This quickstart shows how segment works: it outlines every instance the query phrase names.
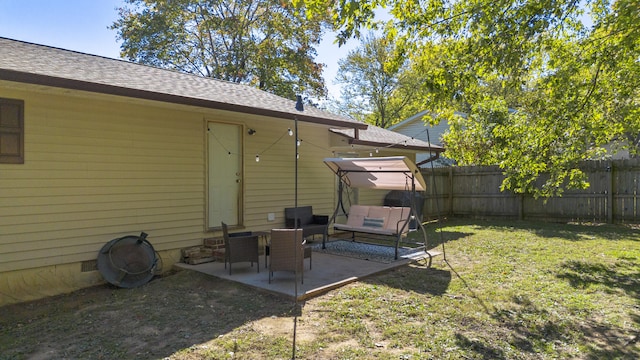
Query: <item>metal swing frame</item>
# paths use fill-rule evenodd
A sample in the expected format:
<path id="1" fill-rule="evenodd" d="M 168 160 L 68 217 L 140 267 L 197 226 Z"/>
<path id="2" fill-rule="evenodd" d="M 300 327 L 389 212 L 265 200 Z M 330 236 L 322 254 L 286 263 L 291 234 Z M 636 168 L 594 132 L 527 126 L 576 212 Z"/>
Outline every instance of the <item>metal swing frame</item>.
<path id="1" fill-rule="evenodd" d="M 346 185 L 352 188 L 368 188 L 392 190 L 407 190 L 410 184 L 411 191 L 410 204 L 410 211 L 406 218 L 402 227 L 397 231 L 395 245 L 395 259 L 398 259 L 400 242 L 408 231 L 412 220 L 416 219 L 417 229 L 422 232 L 425 253 L 428 255 L 430 264 L 432 255 L 427 251 L 427 239 L 426 232 L 416 208 L 415 195 L 418 189 L 424 190 L 426 186 L 421 174 L 415 165 L 407 157 L 396 157 L 358 158 L 328 158 L 323 161 L 335 173 L 339 180 L 338 191 L 338 200 L 334 211 L 327 224 L 326 232 L 327 236 L 323 237 L 322 249 L 325 249 L 330 226 L 335 222 L 340 210 L 348 217 L 344 208 L 343 195 L 344 186 Z M 358 229 L 351 232 L 368 233 L 375 234 L 375 232 L 368 232 L 364 229 Z M 386 162 L 395 164 L 387 168 L 380 165 Z M 375 179 L 384 178 L 388 182 L 380 184 Z M 370 162 L 375 168 L 370 168 L 366 164 Z M 402 163 L 406 166 L 397 166 Z"/>

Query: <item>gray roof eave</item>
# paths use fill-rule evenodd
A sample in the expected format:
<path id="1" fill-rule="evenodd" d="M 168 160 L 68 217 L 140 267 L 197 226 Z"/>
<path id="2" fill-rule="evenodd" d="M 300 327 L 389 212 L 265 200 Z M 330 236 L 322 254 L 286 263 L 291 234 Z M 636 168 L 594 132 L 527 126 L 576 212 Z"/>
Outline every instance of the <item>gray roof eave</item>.
<path id="1" fill-rule="evenodd" d="M 358 145 L 383 148 L 392 148 L 416 151 L 435 152 L 440 153 L 446 150 L 441 146 L 414 139 L 398 133 L 370 125 L 369 129 L 361 131 L 358 135 L 350 134 L 353 130 L 330 129 L 330 132 L 347 139 L 349 145 Z M 388 136 L 393 135 L 393 137 Z"/>
<path id="2" fill-rule="evenodd" d="M 71 79 L 4 69 L 0 69 L 0 80 L 3 80 L 36 85 L 40 85 L 105 94 L 186 105 L 258 115 L 294 120 L 295 117 L 300 121 L 307 122 L 335 127 L 361 129 L 367 129 L 368 124 L 347 121 L 343 121 L 321 117 L 310 116 L 302 112 L 295 114 L 273 110 L 227 103 L 217 101 L 150 91 Z"/>
<path id="3" fill-rule="evenodd" d="M 349 144 L 367 146 L 383 148 L 393 148 L 410 150 L 417 151 L 431 151 L 437 153 L 444 152 L 445 149 L 441 147 L 436 145 L 428 146 L 419 146 L 407 144 L 408 145 L 400 144 L 391 144 L 383 142 L 369 141 L 362 140 L 350 138 Z"/>

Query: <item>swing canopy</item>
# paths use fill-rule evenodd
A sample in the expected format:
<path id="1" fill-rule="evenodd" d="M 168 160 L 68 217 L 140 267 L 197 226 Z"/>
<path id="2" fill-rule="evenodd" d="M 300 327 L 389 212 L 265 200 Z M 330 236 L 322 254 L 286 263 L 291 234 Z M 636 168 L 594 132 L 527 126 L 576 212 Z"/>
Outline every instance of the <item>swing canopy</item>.
<path id="1" fill-rule="evenodd" d="M 383 189 L 390 190 L 412 190 L 413 183 L 415 186 L 415 191 L 424 191 L 426 187 L 425 181 L 416 165 L 406 156 L 396 156 L 392 157 L 347 158 L 325 158 L 324 163 L 340 178 L 350 187 L 355 188 Z"/>

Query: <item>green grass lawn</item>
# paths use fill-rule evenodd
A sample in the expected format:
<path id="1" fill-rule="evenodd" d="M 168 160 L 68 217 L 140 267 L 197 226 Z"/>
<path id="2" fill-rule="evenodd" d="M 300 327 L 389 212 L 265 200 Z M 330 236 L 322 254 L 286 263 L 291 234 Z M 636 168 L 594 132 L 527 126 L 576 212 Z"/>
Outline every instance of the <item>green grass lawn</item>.
<path id="1" fill-rule="evenodd" d="M 331 311 L 332 330 L 328 333 L 346 332 L 345 336 L 356 336 L 359 346 L 352 349 L 354 357 L 378 355 L 382 358 L 396 358 L 398 354 L 407 358 L 472 358 L 501 359 L 532 358 L 640 358 L 638 335 L 640 331 L 640 234 L 632 229 L 616 226 L 591 226 L 532 223 L 459 222 L 446 223 L 429 234 L 430 242 L 445 243 L 446 262 L 437 259 L 430 270 L 412 266 L 336 292 L 332 298 L 320 300 L 320 304 Z"/>
<path id="2" fill-rule="evenodd" d="M 445 244 L 446 255 L 435 258 L 430 269 L 417 263 L 346 286 L 300 304 L 296 329 L 296 357 L 303 359 L 640 359 L 640 231 L 625 226 L 556 224 L 525 222 L 488 222 L 457 220 L 438 225 L 429 225 L 429 243 L 440 251 Z M 71 352 L 81 335 L 66 334 L 70 345 L 49 339 L 50 347 L 65 347 L 67 353 L 53 353 L 72 358 L 97 358 L 101 355 L 117 353 L 119 358 L 224 359 L 291 359 L 295 308 L 292 303 L 234 284 L 183 271 L 130 291 L 110 289 L 125 311 L 143 314 L 145 308 L 152 309 L 156 317 L 141 316 L 135 320 L 142 331 L 127 328 L 126 324 L 112 324 L 105 337 L 132 336 L 139 340 L 136 344 L 112 349 L 95 332 L 80 354 Z M 39 325 L 56 332 L 59 327 L 88 334 L 93 329 L 79 325 L 62 327 L 56 325 L 56 311 L 46 318 L 34 315 L 34 319 L 0 318 L 0 358 L 27 358 L 35 352 L 30 347 Z M 103 296 L 89 300 L 76 297 L 81 303 L 68 307 L 98 320 Z M 145 335 L 159 329 L 167 329 L 162 348 Z M 49 305 L 59 310 L 63 304 L 37 305 L 44 312 Z M 19 308 L 13 307 L 0 312 L 20 314 Z M 102 344 L 101 352 L 92 352 L 91 344 Z M 187 339 L 169 336 L 186 332 L 191 336 Z M 9 328 L 8 322 L 23 324 L 21 328 Z M 181 300 L 170 306 L 172 296 L 178 296 Z M 113 301 L 108 305 L 111 312 L 115 311 Z M 64 303 L 65 296 L 55 299 Z"/>

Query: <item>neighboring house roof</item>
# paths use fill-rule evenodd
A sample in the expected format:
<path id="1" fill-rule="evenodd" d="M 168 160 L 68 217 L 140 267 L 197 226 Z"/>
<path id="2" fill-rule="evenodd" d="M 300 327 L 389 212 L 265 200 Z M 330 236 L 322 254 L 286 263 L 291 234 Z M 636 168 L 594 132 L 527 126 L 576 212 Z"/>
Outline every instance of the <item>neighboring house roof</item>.
<path id="1" fill-rule="evenodd" d="M 294 119 L 336 127 L 367 129 L 367 125 L 361 122 L 308 106 L 302 113 L 296 110 L 294 101 L 245 85 L 138 64 L 130 62 L 19 41 L 0 37 L 0 80 L 50 86 L 78 90 L 174 103 L 289 119 Z"/>
<path id="2" fill-rule="evenodd" d="M 381 148 L 385 147 L 402 148 L 411 150 L 426 151 L 432 151 L 437 154 L 445 150 L 443 147 L 420 140 L 395 132 L 375 126 L 371 125 L 365 130 L 343 129 L 330 129 L 331 132 L 350 138 L 349 144 L 356 145 L 361 145 Z"/>

